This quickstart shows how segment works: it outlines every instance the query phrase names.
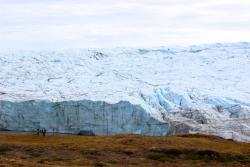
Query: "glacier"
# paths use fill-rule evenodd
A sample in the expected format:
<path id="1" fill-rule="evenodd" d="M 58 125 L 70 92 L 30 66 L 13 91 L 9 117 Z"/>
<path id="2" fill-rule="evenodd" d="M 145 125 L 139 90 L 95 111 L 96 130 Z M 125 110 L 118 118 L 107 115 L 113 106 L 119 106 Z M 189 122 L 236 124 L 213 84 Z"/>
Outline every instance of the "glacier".
<path id="1" fill-rule="evenodd" d="M 49 132 L 69 133 L 76 134 L 82 131 L 90 131 L 97 135 L 131 134 L 153 135 L 157 136 L 193 133 L 201 133 L 220 136 L 227 139 L 250 142 L 250 43 L 244 42 L 237 43 L 222 43 L 187 46 L 160 47 L 150 48 L 72 49 L 16 50 L 0 51 L 0 130 L 25 131 L 33 131 L 39 128 L 46 128 Z"/>

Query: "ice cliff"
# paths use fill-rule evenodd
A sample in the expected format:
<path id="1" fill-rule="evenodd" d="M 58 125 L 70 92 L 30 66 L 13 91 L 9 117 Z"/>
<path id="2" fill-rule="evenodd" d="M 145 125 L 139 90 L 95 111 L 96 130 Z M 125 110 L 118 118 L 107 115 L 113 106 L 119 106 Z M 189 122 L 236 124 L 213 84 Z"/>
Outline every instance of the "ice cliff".
<path id="1" fill-rule="evenodd" d="M 167 135 L 185 133 L 203 133 L 216 135 L 226 138 L 243 141 L 250 141 L 250 43 L 233 43 L 231 44 L 217 44 L 182 47 L 170 47 L 148 48 L 81 49 L 6 51 L 0 51 L 0 129 L 8 130 L 31 131 L 39 127 L 44 127 L 51 131 L 73 133 L 78 133 L 82 131 L 91 131 L 97 135 L 110 135 L 124 133 L 130 133 L 150 135 Z"/>

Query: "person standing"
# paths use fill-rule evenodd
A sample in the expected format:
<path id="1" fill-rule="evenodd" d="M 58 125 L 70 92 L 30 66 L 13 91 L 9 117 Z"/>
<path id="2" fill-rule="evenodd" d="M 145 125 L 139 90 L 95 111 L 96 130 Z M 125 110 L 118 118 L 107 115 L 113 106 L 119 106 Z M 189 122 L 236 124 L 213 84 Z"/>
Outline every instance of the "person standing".
<path id="1" fill-rule="evenodd" d="M 37 132 L 37 136 L 41 135 L 40 134 L 40 129 L 38 127 Z"/>
<path id="2" fill-rule="evenodd" d="M 42 132 L 43 136 L 46 136 L 46 129 L 44 128 L 43 127 Z"/>

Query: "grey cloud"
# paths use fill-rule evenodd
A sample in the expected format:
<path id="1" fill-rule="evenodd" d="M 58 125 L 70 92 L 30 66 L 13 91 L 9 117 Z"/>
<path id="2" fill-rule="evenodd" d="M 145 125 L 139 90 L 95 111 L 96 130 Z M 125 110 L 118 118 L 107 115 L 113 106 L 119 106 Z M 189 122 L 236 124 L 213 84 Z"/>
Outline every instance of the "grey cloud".
<path id="1" fill-rule="evenodd" d="M 224 42 L 229 42 L 246 40 L 250 41 L 250 33 L 248 30 L 250 27 L 250 12 L 247 10 L 250 5 L 249 1 L 243 0 L 241 3 L 236 0 L 212 0 L 208 1 L 194 0 L 156 0 L 140 0 L 136 1 L 132 0 L 94 0 L 90 1 L 86 0 L 19 0 L 0 0 L 0 39 L 0 48 L 13 47 L 24 47 L 28 48 L 35 47 L 49 47 L 53 46 L 60 47 L 69 47 L 74 46 L 81 47 L 94 46 L 98 47 L 121 46 L 130 46 L 173 45 L 183 43 L 192 44 L 197 43 Z"/>

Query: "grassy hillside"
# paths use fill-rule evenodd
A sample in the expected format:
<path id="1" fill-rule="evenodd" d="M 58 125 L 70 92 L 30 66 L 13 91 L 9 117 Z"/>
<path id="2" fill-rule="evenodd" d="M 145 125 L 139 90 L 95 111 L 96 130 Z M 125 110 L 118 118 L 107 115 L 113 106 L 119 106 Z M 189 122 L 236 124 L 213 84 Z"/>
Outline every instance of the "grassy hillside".
<path id="1" fill-rule="evenodd" d="M 128 135 L 124 135 L 108 137 L 99 136 L 95 137 L 65 136 L 48 136 L 44 137 L 31 134 L 0 134 L 0 166 L 66 166 L 145 166 L 169 166 L 174 167 L 209 166 L 250 166 L 250 144 L 236 142 L 222 139 L 214 136 L 196 135 L 189 135 L 165 137 L 151 137 Z"/>

